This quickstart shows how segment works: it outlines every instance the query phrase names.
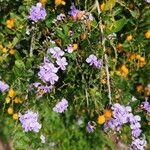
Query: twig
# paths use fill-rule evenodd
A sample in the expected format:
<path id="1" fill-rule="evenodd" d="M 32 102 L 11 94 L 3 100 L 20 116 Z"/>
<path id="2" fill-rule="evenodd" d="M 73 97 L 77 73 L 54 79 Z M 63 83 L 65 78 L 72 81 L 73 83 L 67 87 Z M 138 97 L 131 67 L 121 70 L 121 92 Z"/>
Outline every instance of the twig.
<path id="1" fill-rule="evenodd" d="M 111 91 L 110 82 L 110 76 L 109 72 L 108 63 L 107 54 L 105 54 L 106 50 L 105 44 L 106 40 L 106 38 L 105 38 L 103 29 L 102 20 L 100 16 L 99 26 L 101 31 L 102 37 L 102 45 L 104 53 L 105 65 L 107 80 L 108 94 L 109 102 L 110 106 L 112 103 Z M 98 0 L 96 0 L 96 4 L 98 13 L 99 16 L 101 12 L 100 9 Z"/>

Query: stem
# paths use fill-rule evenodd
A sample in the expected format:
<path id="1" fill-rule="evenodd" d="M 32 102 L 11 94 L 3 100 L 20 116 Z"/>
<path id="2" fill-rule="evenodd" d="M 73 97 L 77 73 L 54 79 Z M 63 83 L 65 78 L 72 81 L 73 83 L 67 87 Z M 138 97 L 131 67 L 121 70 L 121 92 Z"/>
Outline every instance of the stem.
<path id="1" fill-rule="evenodd" d="M 110 106 L 112 103 L 111 91 L 110 82 L 110 77 L 108 65 L 108 61 L 107 54 L 105 54 L 106 50 L 105 43 L 106 43 L 106 39 L 104 34 L 102 22 L 102 18 L 100 16 L 99 26 L 101 31 L 102 41 L 102 45 L 104 54 L 105 66 L 106 73 L 107 79 L 108 94 L 109 102 Z M 101 12 L 100 9 L 98 0 L 96 0 L 96 4 L 98 13 L 99 16 Z"/>
<path id="2" fill-rule="evenodd" d="M 33 55 L 33 49 L 32 44 L 34 39 L 34 35 L 33 33 L 31 37 L 30 48 L 30 52 L 29 56 L 32 57 Z"/>

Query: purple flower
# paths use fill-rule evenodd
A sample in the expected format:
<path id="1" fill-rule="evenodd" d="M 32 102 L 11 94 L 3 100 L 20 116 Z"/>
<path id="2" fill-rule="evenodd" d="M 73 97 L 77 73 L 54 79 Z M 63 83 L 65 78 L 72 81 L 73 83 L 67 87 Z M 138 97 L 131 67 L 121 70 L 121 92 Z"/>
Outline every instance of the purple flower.
<path id="1" fill-rule="evenodd" d="M 145 139 L 143 138 L 136 138 L 138 139 L 133 139 L 132 143 L 130 147 L 130 150 L 145 150 L 144 146 L 145 148 L 147 144 L 147 143 Z"/>
<path id="2" fill-rule="evenodd" d="M 68 64 L 65 57 L 64 57 L 57 59 L 56 64 L 57 62 L 57 64 L 62 70 L 66 70 L 66 67 Z"/>
<path id="3" fill-rule="evenodd" d="M 73 51 L 73 47 L 70 43 L 69 47 L 68 45 L 66 50 L 68 53 L 72 53 Z"/>
<path id="4" fill-rule="evenodd" d="M 89 121 L 86 127 L 87 132 L 90 133 L 94 132 L 95 127 L 96 126 L 92 125 L 93 124 Z M 95 123 L 94 122 L 94 124 L 95 124 Z"/>
<path id="5" fill-rule="evenodd" d="M 93 54 L 91 54 L 86 60 L 87 64 L 88 62 L 90 66 L 92 65 L 99 69 L 100 68 L 102 67 L 102 60 L 100 59 L 98 60 L 96 56 Z"/>
<path id="6" fill-rule="evenodd" d="M 41 3 L 37 3 L 36 6 L 32 6 L 30 10 L 28 18 L 33 21 L 36 22 L 38 22 L 40 20 L 44 20 L 46 16 L 46 11 L 44 7 L 43 7 Z"/>
<path id="7" fill-rule="evenodd" d="M 45 136 L 43 135 L 40 136 L 41 142 L 41 143 L 45 143 Z"/>
<path id="8" fill-rule="evenodd" d="M 133 129 L 132 132 L 132 137 L 137 138 L 141 135 L 142 131 L 140 128 L 135 128 L 137 129 Z"/>
<path id="9" fill-rule="evenodd" d="M 72 2 L 71 8 L 70 6 L 70 11 L 67 13 L 74 18 L 72 19 L 75 19 L 76 21 L 78 14 L 79 10 L 77 9 L 76 8 L 74 4 Z"/>
<path id="10" fill-rule="evenodd" d="M 53 111 L 57 112 L 58 113 L 62 113 L 67 109 L 68 105 L 68 101 L 67 100 L 63 98 L 59 103 L 57 103 L 53 109 Z"/>
<path id="11" fill-rule="evenodd" d="M 149 114 L 150 112 L 150 104 L 146 99 L 145 102 L 142 103 L 143 107 L 143 109 L 145 109 Z"/>
<path id="12" fill-rule="evenodd" d="M 57 59 L 64 55 L 64 53 L 59 47 L 56 47 L 48 49 L 47 53 L 49 53 L 53 54 L 53 58 L 56 58 Z"/>
<path id="13" fill-rule="evenodd" d="M 53 85 L 56 81 L 58 81 L 59 78 L 56 73 L 57 73 L 58 69 L 58 68 L 55 67 L 54 64 L 50 63 L 52 62 L 47 63 L 49 62 L 45 62 L 41 67 L 40 65 L 40 70 L 38 74 L 39 78 L 44 82 L 49 82 Z"/>
<path id="14" fill-rule="evenodd" d="M 1 81 L 0 82 L 0 91 L 3 92 L 7 91 L 9 87 L 9 85 Z"/>
<path id="15" fill-rule="evenodd" d="M 150 3 L 150 0 L 144 0 L 148 3 Z"/>
<path id="16" fill-rule="evenodd" d="M 30 131 L 39 132 L 39 131 L 41 128 L 42 127 L 41 124 L 38 123 L 38 114 L 33 112 L 30 110 L 28 110 L 28 112 L 27 110 L 23 116 L 20 112 L 19 117 L 19 119 L 22 125 L 22 127 L 26 133 L 27 132 Z"/>
<path id="17" fill-rule="evenodd" d="M 57 15 L 56 19 L 59 21 L 64 20 L 66 18 L 65 14 L 64 14 L 60 13 L 62 14 Z"/>

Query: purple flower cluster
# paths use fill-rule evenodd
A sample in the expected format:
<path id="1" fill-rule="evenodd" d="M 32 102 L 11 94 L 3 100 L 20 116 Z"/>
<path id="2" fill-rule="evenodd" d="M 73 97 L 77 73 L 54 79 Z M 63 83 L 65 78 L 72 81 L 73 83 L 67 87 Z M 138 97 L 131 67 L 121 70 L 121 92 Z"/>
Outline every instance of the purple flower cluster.
<path id="1" fill-rule="evenodd" d="M 99 69 L 100 68 L 102 67 L 102 60 L 97 58 L 94 54 L 91 54 L 86 60 L 87 64 L 88 62 L 91 67 L 92 65 Z"/>
<path id="2" fill-rule="evenodd" d="M 150 104 L 146 99 L 145 102 L 142 103 L 142 106 L 144 110 L 146 110 L 150 115 Z"/>
<path id="3" fill-rule="evenodd" d="M 65 19 L 66 18 L 65 14 L 61 13 L 62 14 L 57 15 L 56 20 L 61 21 Z"/>
<path id="4" fill-rule="evenodd" d="M 38 123 L 38 114 L 33 112 L 30 110 L 28 110 L 28 112 L 27 110 L 23 116 L 20 112 L 19 117 L 19 119 L 22 125 L 22 127 L 26 133 L 27 132 L 30 131 L 39 132 L 39 131 L 41 128 L 42 127 L 41 124 Z"/>
<path id="5" fill-rule="evenodd" d="M 0 82 L 0 91 L 3 92 L 7 91 L 9 87 L 9 85 L 1 81 Z"/>
<path id="6" fill-rule="evenodd" d="M 132 150 L 145 150 L 145 148 L 147 144 L 146 140 L 144 139 L 146 138 L 138 138 L 133 140 L 131 145 L 129 149 Z"/>
<path id="7" fill-rule="evenodd" d="M 59 103 L 57 103 L 53 109 L 53 111 L 57 112 L 58 113 L 62 113 L 67 109 L 68 105 L 68 101 L 67 100 L 63 98 Z"/>
<path id="8" fill-rule="evenodd" d="M 32 6 L 30 10 L 28 18 L 33 21 L 36 22 L 38 22 L 40 20 L 44 20 L 46 16 L 46 11 L 44 7 L 43 7 L 41 3 L 37 3 L 36 6 Z"/>
<path id="9" fill-rule="evenodd" d="M 140 138 L 142 132 L 141 127 L 140 120 L 141 122 L 141 117 L 137 115 L 133 115 L 132 112 L 132 110 L 130 106 L 126 106 L 126 107 L 122 105 L 121 105 L 118 103 L 117 103 L 112 106 L 113 114 L 113 118 L 112 118 L 105 123 L 104 125 L 104 129 L 106 130 L 110 128 L 117 131 L 121 131 L 120 130 L 122 126 L 123 125 L 127 123 L 131 124 L 130 125 L 130 127 L 132 131 L 132 141 L 133 139 L 132 143 L 133 143 L 138 139 Z M 132 147 L 132 144 L 131 145 Z"/>

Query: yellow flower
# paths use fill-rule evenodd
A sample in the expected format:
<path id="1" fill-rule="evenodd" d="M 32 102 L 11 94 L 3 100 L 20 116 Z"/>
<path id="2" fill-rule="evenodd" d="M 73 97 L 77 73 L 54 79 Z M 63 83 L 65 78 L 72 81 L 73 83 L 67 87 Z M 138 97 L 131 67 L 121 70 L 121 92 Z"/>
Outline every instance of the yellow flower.
<path id="1" fill-rule="evenodd" d="M 14 98 L 16 96 L 16 92 L 11 88 L 8 93 L 8 96 L 12 98 Z"/>
<path id="2" fill-rule="evenodd" d="M 105 7 L 105 3 L 101 3 L 103 4 L 100 4 L 100 10 L 103 11 Z"/>
<path id="3" fill-rule="evenodd" d="M 13 117 L 13 120 L 18 120 L 19 116 L 18 118 L 18 113 L 14 113 L 12 117 Z"/>
<path id="4" fill-rule="evenodd" d="M 104 110 L 104 117 L 107 119 L 111 118 L 112 114 L 112 111 L 110 110 L 106 110 L 108 109 Z"/>
<path id="5" fill-rule="evenodd" d="M 131 41 L 133 38 L 133 36 L 131 34 L 127 36 L 127 41 Z"/>
<path id="6" fill-rule="evenodd" d="M 47 0 L 40 0 L 40 3 L 44 6 L 47 2 Z"/>
<path id="7" fill-rule="evenodd" d="M 7 51 L 6 47 L 5 49 L 4 47 L 2 50 L 3 53 L 6 53 Z"/>
<path id="8" fill-rule="evenodd" d="M 11 107 L 10 106 L 7 110 L 8 114 L 12 115 L 13 113 L 13 108 Z"/>
<path id="9" fill-rule="evenodd" d="M 19 97 L 15 97 L 15 101 L 14 99 L 15 103 L 19 103 L 20 102 L 20 98 Z"/>
<path id="10" fill-rule="evenodd" d="M 55 0 L 55 5 L 56 7 L 60 5 L 65 5 L 67 3 L 63 0 Z"/>
<path id="11" fill-rule="evenodd" d="M 78 44 L 73 44 L 73 50 L 77 50 L 78 46 Z"/>
<path id="12" fill-rule="evenodd" d="M 121 75 L 121 76 L 126 77 L 127 76 L 129 72 L 128 68 L 124 65 L 122 65 L 119 70 Z"/>
<path id="13" fill-rule="evenodd" d="M 5 101 L 8 105 L 11 101 L 10 97 L 6 97 L 5 100 Z"/>
<path id="14" fill-rule="evenodd" d="M 145 37 L 148 39 L 150 39 L 150 29 L 145 33 Z"/>
<path id="15" fill-rule="evenodd" d="M 100 115 L 99 117 L 98 115 L 98 124 L 104 124 L 106 120 L 104 115 Z"/>
<path id="16" fill-rule="evenodd" d="M 143 86 L 142 85 L 138 85 L 136 88 L 137 92 L 141 93 L 143 90 Z"/>
<path id="17" fill-rule="evenodd" d="M 14 55 L 15 51 L 14 49 L 10 49 L 9 53 L 11 54 L 9 55 Z"/>
<path id="18" fill-rule="evenodd" d="M 12 29 L 14 26 L 15 20 L 16 19 L 12 18 L 8 20 L 7 19 L 6 24 L 7 28 Z"/>

